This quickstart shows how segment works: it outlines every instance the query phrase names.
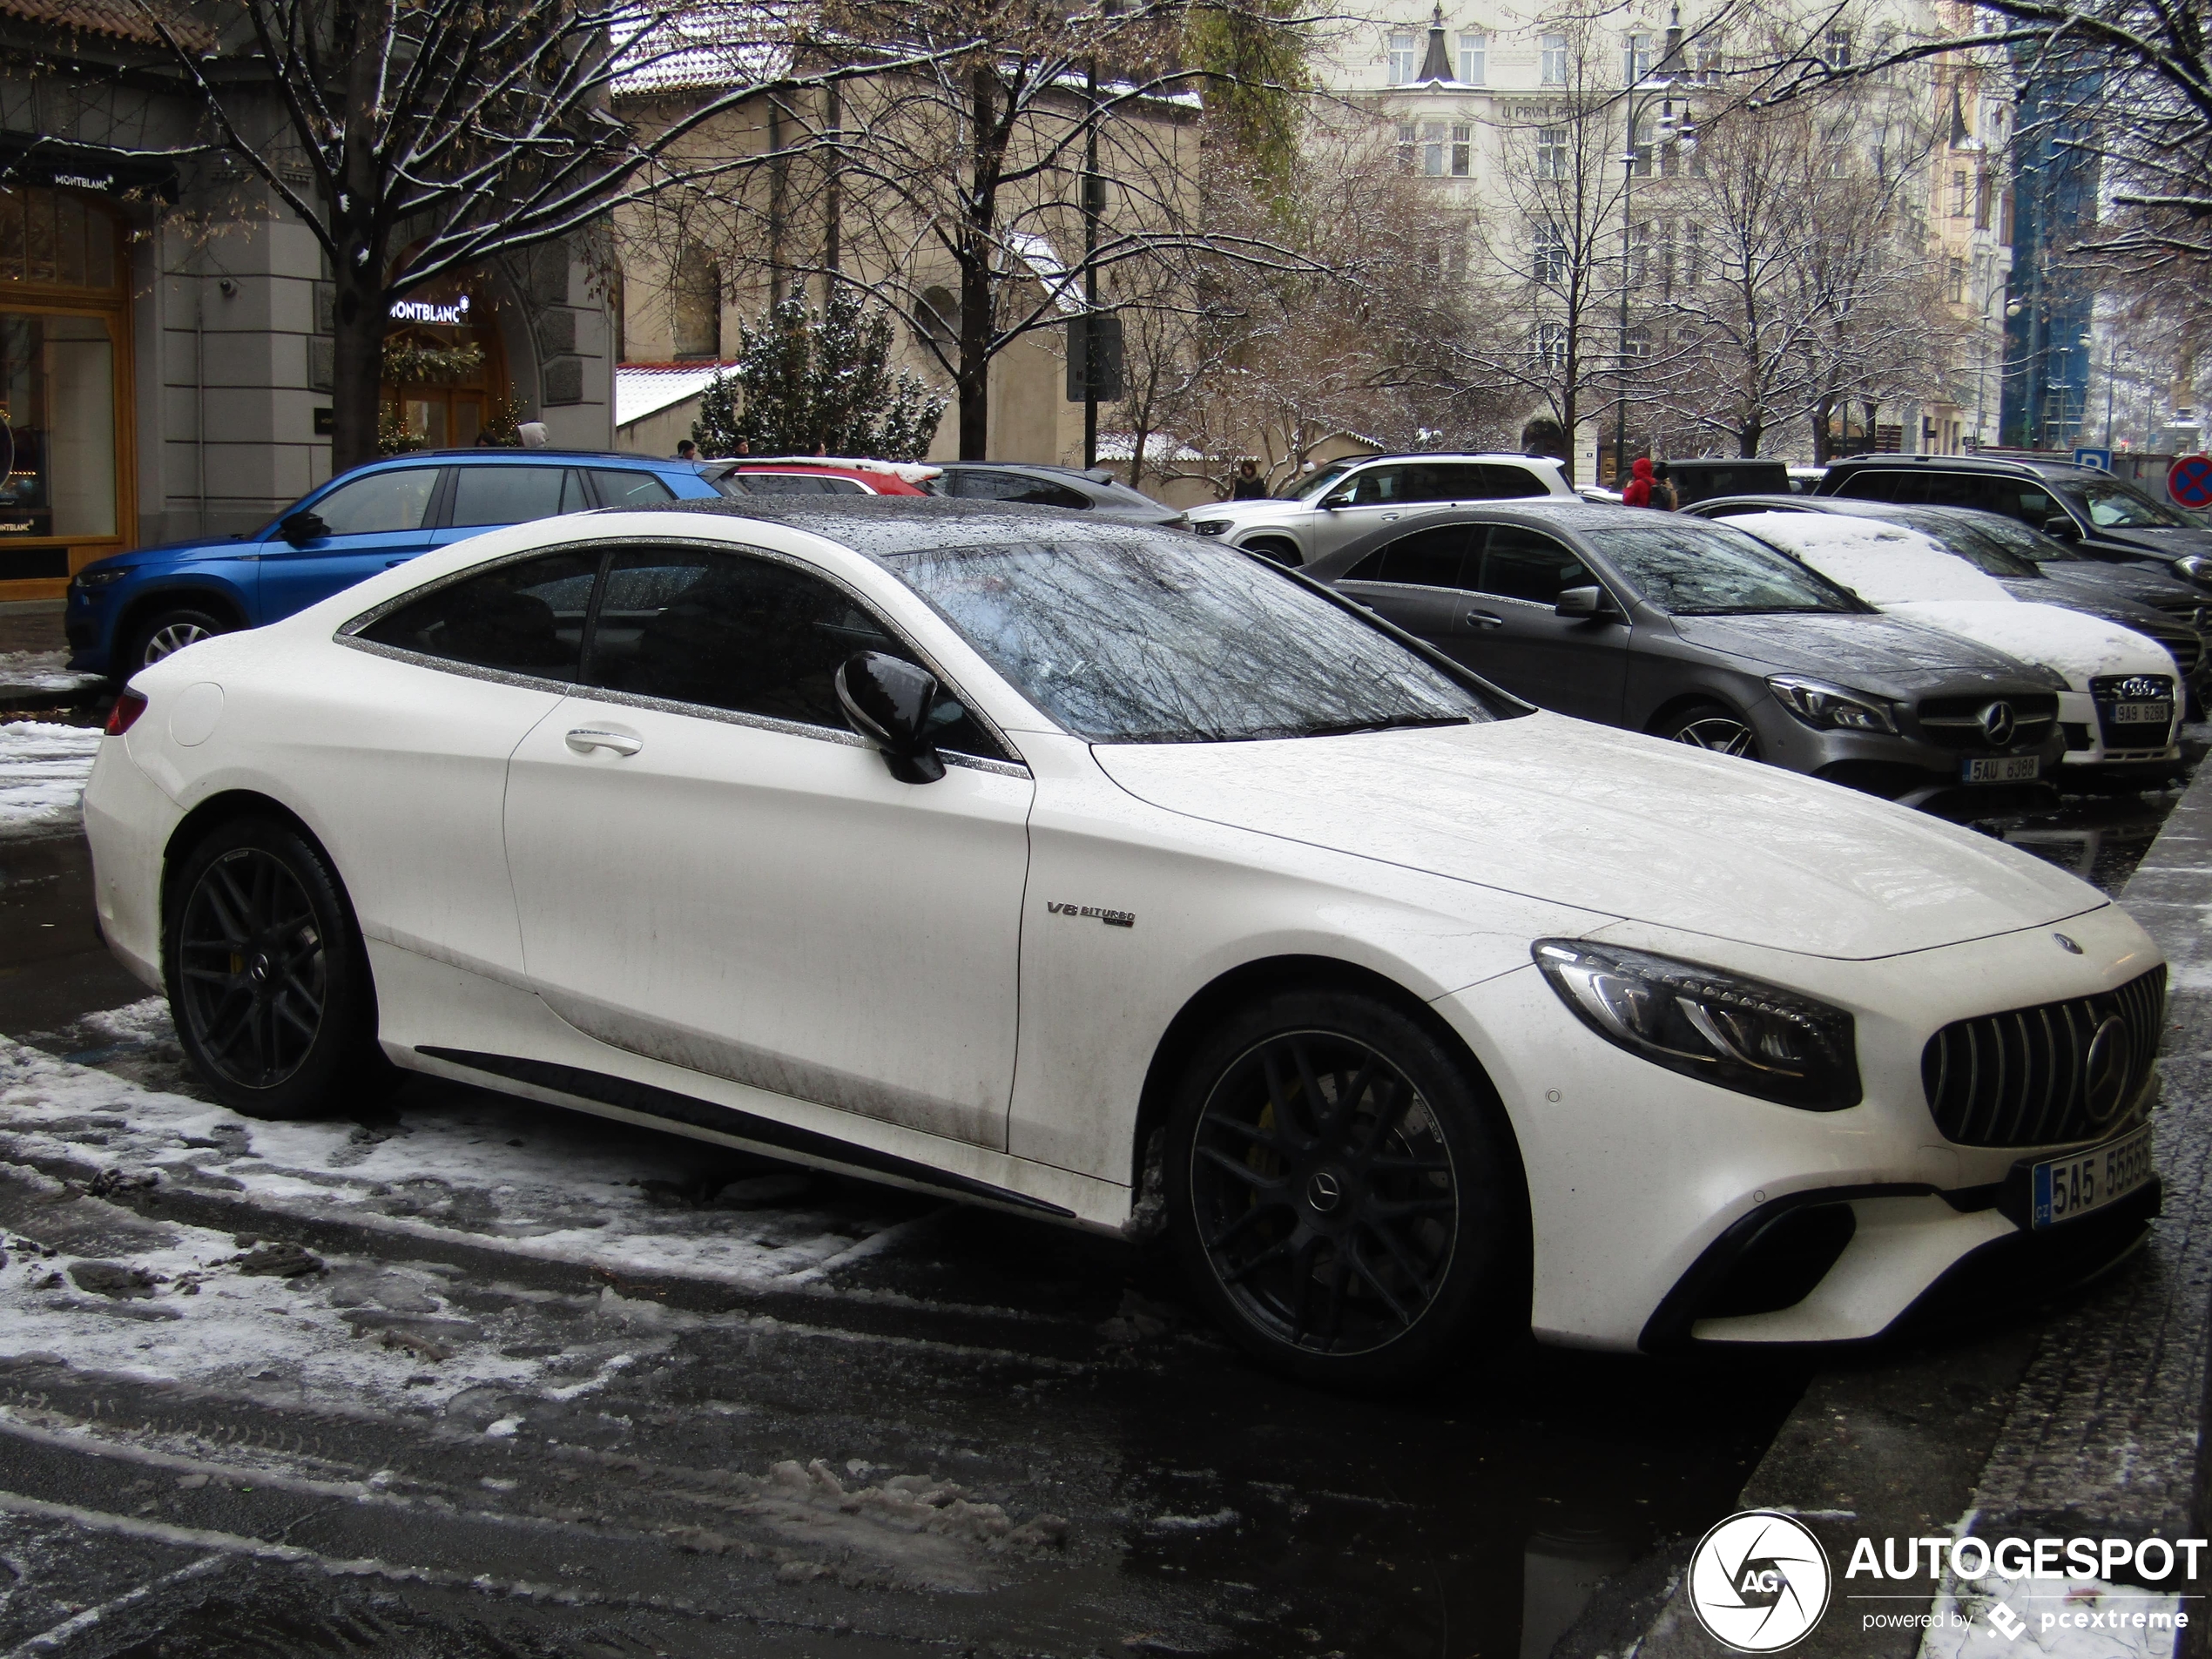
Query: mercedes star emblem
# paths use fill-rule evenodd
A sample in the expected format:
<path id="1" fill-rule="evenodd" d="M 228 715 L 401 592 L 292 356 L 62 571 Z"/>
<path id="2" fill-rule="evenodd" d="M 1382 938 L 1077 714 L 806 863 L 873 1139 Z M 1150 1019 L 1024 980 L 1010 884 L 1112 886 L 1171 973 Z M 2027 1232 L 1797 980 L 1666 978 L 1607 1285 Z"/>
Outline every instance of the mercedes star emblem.
<path id="1" fill-rule="evenodd" d="M 1980 711 L 1979 719 L 1986 738 L 1993 745 L 2001 747 L 2008 745 L 2013 738 L 2016 728 L 2016 718 L 2009 703 L 1997 699 Z"/>

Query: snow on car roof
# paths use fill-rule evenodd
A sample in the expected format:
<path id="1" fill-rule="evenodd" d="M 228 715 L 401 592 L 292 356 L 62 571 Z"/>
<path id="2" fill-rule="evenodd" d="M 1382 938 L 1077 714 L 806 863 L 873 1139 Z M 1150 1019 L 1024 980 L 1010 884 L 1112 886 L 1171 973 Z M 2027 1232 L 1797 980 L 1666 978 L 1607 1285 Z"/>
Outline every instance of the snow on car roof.
<path id="1" fill-rule="evenodd" d="M 1831 579 L 1849 587 L 1870 603 L 1885 607 L 1908 602 L 1954 600 L 2011 604 L 2013 598 L 2000 583 L 1942 548 L 1932 537 L 1891 521 L 1797 512 L 1730 516 L 1727 523 L 1785 550 Z"/>

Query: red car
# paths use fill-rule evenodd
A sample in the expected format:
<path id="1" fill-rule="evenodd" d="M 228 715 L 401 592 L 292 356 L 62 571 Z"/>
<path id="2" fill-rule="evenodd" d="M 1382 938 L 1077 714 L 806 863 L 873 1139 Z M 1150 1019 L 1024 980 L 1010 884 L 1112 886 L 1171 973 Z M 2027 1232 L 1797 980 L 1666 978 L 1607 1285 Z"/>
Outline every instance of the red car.
<path id="1" fill-rule="evenodd" d="M 799 457 L 743 457 L 720 463 L 718 470 L 710 462 L 709 479 L 725 494 L 735 496 L 863 495 L 918 496 L 930 494 L 925 484 L 939 475 L 941 469 L 925 464 L 841 457 L 806 456 Z"/>

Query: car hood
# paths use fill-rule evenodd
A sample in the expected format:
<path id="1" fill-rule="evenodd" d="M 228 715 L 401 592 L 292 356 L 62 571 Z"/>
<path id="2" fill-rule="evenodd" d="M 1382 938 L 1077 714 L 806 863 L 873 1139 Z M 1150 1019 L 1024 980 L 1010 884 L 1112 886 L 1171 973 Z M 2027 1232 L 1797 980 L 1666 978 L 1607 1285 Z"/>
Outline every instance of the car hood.
<path id="1" fill-rule="evenodd" d="M 2175 662 L 2164 647 L 2143 634 L 2086 612 L 2041 603 L 2018 603 L 2008 598 L 2000 601 L 1962 599 L 1911 601 L 1884 605 L 1885 610 L 1952 631 L 2030 663 L 2040 664 L 2064 675 L 2072 690 L 2087 692 L 2093 678 L 2109 675 L 2175 674 Z"/>
<path id="2" fill-rule="evenodd" d="M 2052 866 L 1999 842 L 1851 790 L 1770 767 L 1541 712 L 1495 724 L 1297 740 L 1161 745 L 1099 745 L 1092 750 L 1104 772 L 1130 794 L 1167 811 L 1659 927 L 1805 954 L 1864 961 L 2047 924 L 2102 905 L 2102 895 Z"/>
<path id="3" fill-rule="evenodd" d="M 2084 562 L 2076 563 L 2055 563 L 2042 567 L 2042 580 L 2064 591 L 2069 602 L 2077 595 L 2099 599 L 2121 599 L 2155 606 L 2157 599 L 2180 595 L 2195 603 L 2202 603 L 2202 593 L 2192 584 L 2148 566 Z M 2030 597 L 2025 590 L 2038 585 L 2033 579 L 2024 579 L 2021 585 L 2011 588 L 2018 597 Z"/>
<path id="4" fill-rule="evenodd" d="M 1827 678 L 1905 678 L 1918 681 L 1932 675 L 1977 672 L 2014 681 L 2040 678 L 2034 671 L 2003 653 L 1942 630 L 1890 615 L 1813 614 L 1670 617 L 1676 637 L 1696 648 L 1727 653 L 1770 668 L 1817 673 Z"/>
<path id="5" fill-rule="evenodd" d="M 2099 529 L 2091 533 L 2101 542 L 2142 548 L 2162 556 L 2176 558 L 2189 555 L 2212 555 L 2212 529 L 2178 528 Z"/>
<path id="6" fill-rule="evenodd" d="M 1238 527 L 1256 522 L 1279 522 L 1306 516 L 1319 510 L 1306 502 L 1291 499 L 1271 498 L 1212 502 L 1186 509 L 1193 522 L 1202 519 L 1225 520 Z"/>
<path id="7" fill-rule="evenodd" d="M 252 537 L 223 536 L 191 538 L 132 550 L 94 562 L 103 568 L 128 568 L 142 563 L 177 564 L 199 557 L 234 557 Z"/>

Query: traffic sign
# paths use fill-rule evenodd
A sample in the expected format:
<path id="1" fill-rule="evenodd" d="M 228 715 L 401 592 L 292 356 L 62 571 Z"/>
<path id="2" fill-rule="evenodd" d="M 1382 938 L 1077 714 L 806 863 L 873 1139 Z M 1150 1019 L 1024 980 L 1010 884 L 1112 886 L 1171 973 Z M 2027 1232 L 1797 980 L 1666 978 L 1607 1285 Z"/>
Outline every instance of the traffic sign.
<path id="1" fill-rule="evenodd" d="M 2097 448 L 2076 448 L 2072 454 L 2074 465 L 2110 472 L 2112 455 L 2110 449 Z"/>
<path id="2" fill-rule="evenodd" d="M 2199 454 L 2179 458 L 2170 467 L 2167 480 L 2168 494 L 2176 504 L 2191 509 L 2212 506 L 2212 455 Z"/>

